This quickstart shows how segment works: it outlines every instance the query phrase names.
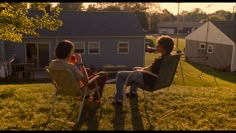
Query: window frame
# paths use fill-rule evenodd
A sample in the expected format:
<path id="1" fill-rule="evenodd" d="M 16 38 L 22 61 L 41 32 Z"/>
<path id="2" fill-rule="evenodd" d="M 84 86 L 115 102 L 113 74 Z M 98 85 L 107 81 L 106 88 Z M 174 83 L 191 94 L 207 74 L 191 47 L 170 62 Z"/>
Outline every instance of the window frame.
<path id="1" fill-rule="evenodd" d="M 214 46 L 211 44 L 207 46 L 207 53 L 212 54 L 213 54 Z M 208 50 L 212 49 L 211 50 L 211 51 Z M 210 49 L 210 47 L 211 47 L 211 48 Z"/>
<path id="2" fill-rule="evenodd" d="M 204 52 L 206 48 L 206 43 L 201 42 L 200 44 L 199 42 L 199 47 L 198 51 L 201 53 L 205 53 Z M 204 48 L 201 47 L 204 46 Z"/>
<path id="3" fill-rule="evenodd" d="M 118 41 L 117 46 L 117 54 L 129 54 L 129 41 Z M 127 43 L 127 52 L 120 52 L 120 44 L 123 43 Z"/>
<path id="4" fill-rule="evenodd" d="M 94 42 L 96 41 L 92 42 L 88 42 L 88 54 L 91 55 L 99 55 L 100 53 L 100 42 L 98 41 Z M 97 44 L 98 48 L 98 53 L 91 53 L 90 51 L 92 43 L 93 44 Z"/>
<path id="5" fill-rule="evenodd" d="M 73 42 L 75 46 L 74 53 L 76 53 L 75 50 L 77 49 L 76 46 L 80 45 L 84 45 L 82 46 L 83 48 L 83 53 L 79 53 L 82 55 L 86 54 L 85 53 L 85 42 Z"/>

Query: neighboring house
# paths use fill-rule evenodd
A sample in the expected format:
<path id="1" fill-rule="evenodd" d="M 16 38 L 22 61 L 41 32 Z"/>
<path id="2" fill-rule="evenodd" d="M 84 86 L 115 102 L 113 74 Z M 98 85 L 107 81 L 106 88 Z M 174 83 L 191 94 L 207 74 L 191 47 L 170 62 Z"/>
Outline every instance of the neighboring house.
<path id="1" fill-rule="evenodd" d="M 228 71 L 232 71 L 230 72 L 236 71 L 236 21 L 210 21 L 205 23 L 193 32 L 187 36 L 186 37 L 185 55 L 187 60 L 191 62 L 195 62 L 196 63 L 205 65 L 216 69 Z"/>
<path id="2" fill-rule="evenodd" d="M 182 21 L 181 20 L 178 24 L 177 21 L 172 22 L 168 21 L 161 21 L 163 22 L 159 22 L 157 28 L 158 26 L 158 34 L 163 34 L 172 35 L 177 33 L 177 27 L 179 27 L 179 29 L 178 33 L 182 35 L 186 35 L 190 33 L 199 27 L 202 23 L 198 22 Z"/>
<path id="3" fill-rule="evenodd" d="M 54 50 L 59 41 L 66 39 L 71 40 L 75 45 L 75 53 L 82 53 L 83 61 L 86 66 L 94 65 L 97 69 L 103 69 L 104 65 L 124 65 L 130 68 L 137 66 L 144 66 L 145 42 L 145 34 L 135 14 L 130 12 L 88 12 L 68 11 L 64 11 L 60 13 L 60 18 L 63 22 L 63 26 L 56 31 L 52 31 L 44 30 L 40 31 L 40 35 L 38 37 L 32 36 L 24 36 L 22 44 L 18 44 L 10 42 L 2 42 L 0 47 L 0 51 L 4 51 L 1 56 L 6 59 L 14 55 L 16 56 L 14 63 L 35 63 L 37 68 L 41 69 L 48 65 L 49 61 L 55 58 Z"/>

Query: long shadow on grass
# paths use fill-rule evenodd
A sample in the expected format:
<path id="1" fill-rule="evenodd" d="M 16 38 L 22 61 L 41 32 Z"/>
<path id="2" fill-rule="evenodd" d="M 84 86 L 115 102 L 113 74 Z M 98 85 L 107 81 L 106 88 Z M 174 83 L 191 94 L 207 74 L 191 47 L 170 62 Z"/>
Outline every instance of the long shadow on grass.
<path id="1" fill-rule="evenodd" d="M 131 114 L 131 121 L 133 126 L 133 130 L 144 130 L 144 126 L 142 121 L 141 116 L 138 105 L 138 98 L 136 97 L 132 98 L 130 98 L 130 102 Z"/>
<path id="2" fill-rule="evenodd" d="M 85 107 L 83 111 L 81 117 L 82 115 L 82 119 L 75 125 L 74 124 L 73 130 L 80 130 L 83 124 L 84 126 L 84 123 L 87 127 L 88 132 L 89 131 L 93 131 L 98 130 L 98 126 L 99 120 L 102 116 L 101 115 L 101 111 L 100 113 L 100 117 L 98 118 L 97 114 L 98 108 L 94 107 L 93 108 L 89 108 Z"/>
<path id="3" fill-rule="evenodd" d="M 94 110 L 90 110 L 89 113 L 90 118 L 87 120 L 88 126 L 88 130 L 97 130 L 98 129 L 98 125 L 99 121 L 98 117 L 96 113 L 98 111 L 96 107 Z"/>
<path id="4" fill-rule="evenodd" d="M 123 108 L 118 106 L 115 106 L 115 116 L 113 120 L 113 124 L 114 130 L 124 130 L 124 124 L 125 116 L 123 110 Z"/>
<path id="5" fill-rule="evenodd" d="M 205 67 L 205 66 L 194 63 L 188 62 L 188 63 L 197 69 L 204 73 L 208 74 L 209 75 L 213 75 L 211 76 L 219 78 L 221 79 L 232 83 L 236 83 L 236 72 L 225 72 L 212 69 L 213 68 Z"/>

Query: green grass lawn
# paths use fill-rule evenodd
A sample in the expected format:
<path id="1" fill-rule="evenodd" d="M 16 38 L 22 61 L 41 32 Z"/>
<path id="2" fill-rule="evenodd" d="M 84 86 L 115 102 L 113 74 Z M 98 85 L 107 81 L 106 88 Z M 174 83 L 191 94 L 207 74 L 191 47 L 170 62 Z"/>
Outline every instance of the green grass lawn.
<path id="1" fill-rule="evenodd" d="M 236 73 L 224 72 L 217 71 L 203 66 L 186 62 L 183 56 L 178 66 L 176 75 L 172 84 L 169 88 L 159 90 L 152 93 L 148 92 L 144 92 L 147 101 L 145 101 L 142 89 L 138 91 L 138 98 L 129 99 L 125 98 L 125 103 L 123 108 L 115 107 L 110 104 L 115 92 L 115 84 L 106 84 L 104 90 L 101 107 L 97 109 L 90 109 L 88 119 L 82 123 L 80 127 L 74 126 L 73 119 L 75 121 L 78 111 L 74 111 L 70 119 L 65 119 L 72 109 L 72 99 L 68 98 L 59 98 L 60 101 L 66 101 L 62 104 L 57 104 L 56 109 L 51 121 L 45 130 L 131 130 L 236 130 L 236 123 Z M 0 113 L 1 117 L 0 122 L 0 130 L 43 130 L 51 105 L 51 97 L 55 89 L 53 85 L 47 82 L 37 83 L 29 83 L 25 82 L 20 84 L 1 82 L 0 89 Z M 159 55 L 155 53 L 145 53 L 145 65 L 149 64 Z M 183 42 L 178 44 L 183 48 L 184 46 L 184 40 L 179 40 Z"/>
<path id="2" fill-rule="evenodd" d="M 185 60 L 183 55 L 182 57 L 179 64 L 177 68 L 177 72 L 174 79 L 173 84 L 177 85 L 196 86 L 217 87 L 215 86 L 221 87 L 232 86 L 236 86 L 235 84 L 236 82 L 236 72 L 227 72 L 217 71 L 213 69 L 196 64 L 187 62 Z M 146 53 L 145 58 L 145 66 L 146 66 L 153 62 L 154 59 L 159 56 L 158 54 L 154 53 Z"/>
<path id="3" fill-rule="evenodd" d="M 235 105 L 236 107 L 235 87 L 226 87 L 222 88 L 214 87 L 209 87 L 173 85 L 171 87 L 157 91 L 153 93 L 143 92 L 146 96 L 147 102 L 144 101 L 143 93 L 140 89 L 138 92 L 139 97 L 132 99 L 125 98 L 125 106 L 122 108 L 116 108 L 110 104 L 115 90 L 115 85 L 106 84 L 101 107 L 96 110 L 95 109 L 90 112 L 90 117 L 82 123 L 80 127 L 74 126 L 73 119 L 66 120 L 67 114 L 70 114 L 71 108 L 70 103 L 72 99 L 64 99 L 67 103 L 57 105 L 56 110 L 51 122 L 47 126 L 46 130 L 235 130 L 236 128 L 235 122 L 236 118 Z M 49 83 L 45 83 L 41 84 L 35 84 L 1 85 L 0 92 L 0 107 L 1 121 L 0 130 L 42 130 L 47 119 L 47 115 L 50 109 L 50 103 L 51 97 L 54 87 Z M 74 115 L 74 121 L 77 112 L 75 111 Z M 61 100 L 64 98 L 58 98 Z"/>

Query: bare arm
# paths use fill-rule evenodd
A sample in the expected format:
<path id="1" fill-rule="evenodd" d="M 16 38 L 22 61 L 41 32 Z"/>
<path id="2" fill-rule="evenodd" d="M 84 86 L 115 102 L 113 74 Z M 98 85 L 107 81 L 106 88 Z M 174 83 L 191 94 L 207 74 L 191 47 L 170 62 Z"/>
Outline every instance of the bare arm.
<path id="1" fill-rule="evenodd" d="M 151 65 L 144 67 L 143 70 L 150 71 L 151 71 L 150 67 Z"/>
<path id="2" fill-rule="evenodd" d="M 88 74 L 85 67 L 84 67 L 81 55 L 79 53 L 76 57 L 77 59 L 77 63 L 78 63 L 80 68 L 79 68 L 81 72 L 82 72 L 84 76 L 81 78 L 81 82 L 84 84 L 88 84 L 88 78 L 89 80 L 88 75 Z"/>

